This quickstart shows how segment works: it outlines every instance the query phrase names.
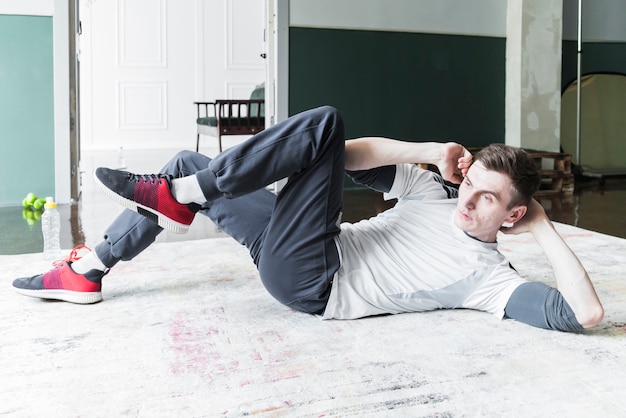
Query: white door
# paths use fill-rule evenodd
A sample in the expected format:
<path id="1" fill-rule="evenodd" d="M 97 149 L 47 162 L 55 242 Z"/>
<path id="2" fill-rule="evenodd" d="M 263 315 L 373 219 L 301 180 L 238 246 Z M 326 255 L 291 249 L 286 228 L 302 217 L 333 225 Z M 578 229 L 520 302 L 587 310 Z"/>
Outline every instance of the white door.
<path id="1" fill-rule="evenodd" d="M 199 31 L 197 56 L 199 64 L 197 78 L 199 82 L 196 99 L 201 100 L 211 100 L 218 98 L 247 99 L 255 86 L 265 82 L 265 61 L 261 55 L 265 52 L 264 40 L 265 8 L 264 2 L 259 0 L 211 0 L 198 3 L 200 20 L 198 24 Z"/>
<path id="2" fill-rule="evenodd" d="M 264 2 L 256 0 L 80 0 L 82 34 L 80 39 L 81 81 L 81 145 L 84 150 L 115 149 L 145 149 L 164 148 L 195 149 L 196 131 L 194 101 L 248 97 L 255 85 L 265 81 L 265 65 L 263 57 Z"/>

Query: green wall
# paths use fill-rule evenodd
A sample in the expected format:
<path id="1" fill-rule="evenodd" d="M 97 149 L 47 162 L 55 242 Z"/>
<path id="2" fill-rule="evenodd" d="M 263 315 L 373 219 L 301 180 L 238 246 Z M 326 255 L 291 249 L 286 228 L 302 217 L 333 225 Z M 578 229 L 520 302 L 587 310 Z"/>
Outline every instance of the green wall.
<path id="1" fill-rule="evenodd" d="M 483 146 L 493 142 L 504 142 L 505 119 L 505 38 L 394 32 L 290 27 L 289 36 L 289 113 L 293 114 L 314 107 L 327 104 L 337 107 L 345 119 L 347 137 L 378 135 L 414 141 L 449 140 L 460 142 L 467 146 Z"/>
<path id="2" fill-rule="evenodd" d="M 20 205 L 23 197 L 31 191 L 40 196 L 54 195 L 54 109 L 53 86 L 53 38 L 52 17 L 0 15 L 0 132 L 2 148 L 0 155 L 0 206 Z"/>
<path id="3" fill-rule="evenodd" d="M 583 75 L 594 73 L 616 73 L 626 75 L 626 43 L 620 42 L 583 42 L 582 49 L 582 62 L 581 71 Z M 563 41 L 562 74 L 562 87 L 564 91 L 577 77 L 577 41 Z"/>

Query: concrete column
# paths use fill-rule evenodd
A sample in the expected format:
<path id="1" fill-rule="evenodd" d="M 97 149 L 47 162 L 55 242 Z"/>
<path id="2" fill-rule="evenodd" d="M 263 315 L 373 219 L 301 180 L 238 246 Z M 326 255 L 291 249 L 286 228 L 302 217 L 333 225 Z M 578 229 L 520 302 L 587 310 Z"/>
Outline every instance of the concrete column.
<path id="1" fill-rule="evenodd" d="M 507 15 L 505 139 L 506 144 L 532 149 L 557 152 L 560 148 L 561 69 L 562 33 L 562 8 L 563 0 L 508 0 Z"/>

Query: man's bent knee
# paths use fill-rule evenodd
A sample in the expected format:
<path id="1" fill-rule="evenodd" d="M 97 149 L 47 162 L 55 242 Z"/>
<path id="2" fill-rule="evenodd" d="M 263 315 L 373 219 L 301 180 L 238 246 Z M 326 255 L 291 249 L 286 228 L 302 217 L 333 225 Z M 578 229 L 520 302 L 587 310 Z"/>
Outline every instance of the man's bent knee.
<path id="1" fill-rule="evenodd" d="M 319 289 L 313 289 L 311 293 L 303 293 L 299 292 L 294 289 L 282 289 L 278 290 L 275 288 L 271 289 L 263 282 L 269 293 L 280 303 L 293 309 L 301 312 L 313 314 L 322 314 L 327 304 L 330 295 L 331 283 Z"/>

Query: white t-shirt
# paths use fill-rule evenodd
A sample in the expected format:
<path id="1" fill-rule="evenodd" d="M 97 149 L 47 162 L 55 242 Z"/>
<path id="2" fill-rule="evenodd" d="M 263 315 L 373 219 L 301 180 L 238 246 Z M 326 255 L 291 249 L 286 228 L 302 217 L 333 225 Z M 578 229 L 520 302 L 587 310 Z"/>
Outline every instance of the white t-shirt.
<path id="1" fill-rule="evenodd" d="M 398 165 L 392 189 L 385 195 L 386 199 L 398 198 L 398 203 L 392 208 L 371 219 L 352 224 L 344 223 L 336 240 L 341 258 L 341 266 L 334 279 L 329 300 L 322 319 L 351 319 L 373 315 L 425 311 L 443 308 L 466 308 L 490 312 L 502 319 L 506 305 L 515 288 L 525 282 L 497 249 L 497 243 L 484 243 L 469 236 L 453 224 L 453 217 L 458 199 L 450 199 L 446 190 L 440 182 L 436 181 L 434 173 L 408 164 Z"/>

